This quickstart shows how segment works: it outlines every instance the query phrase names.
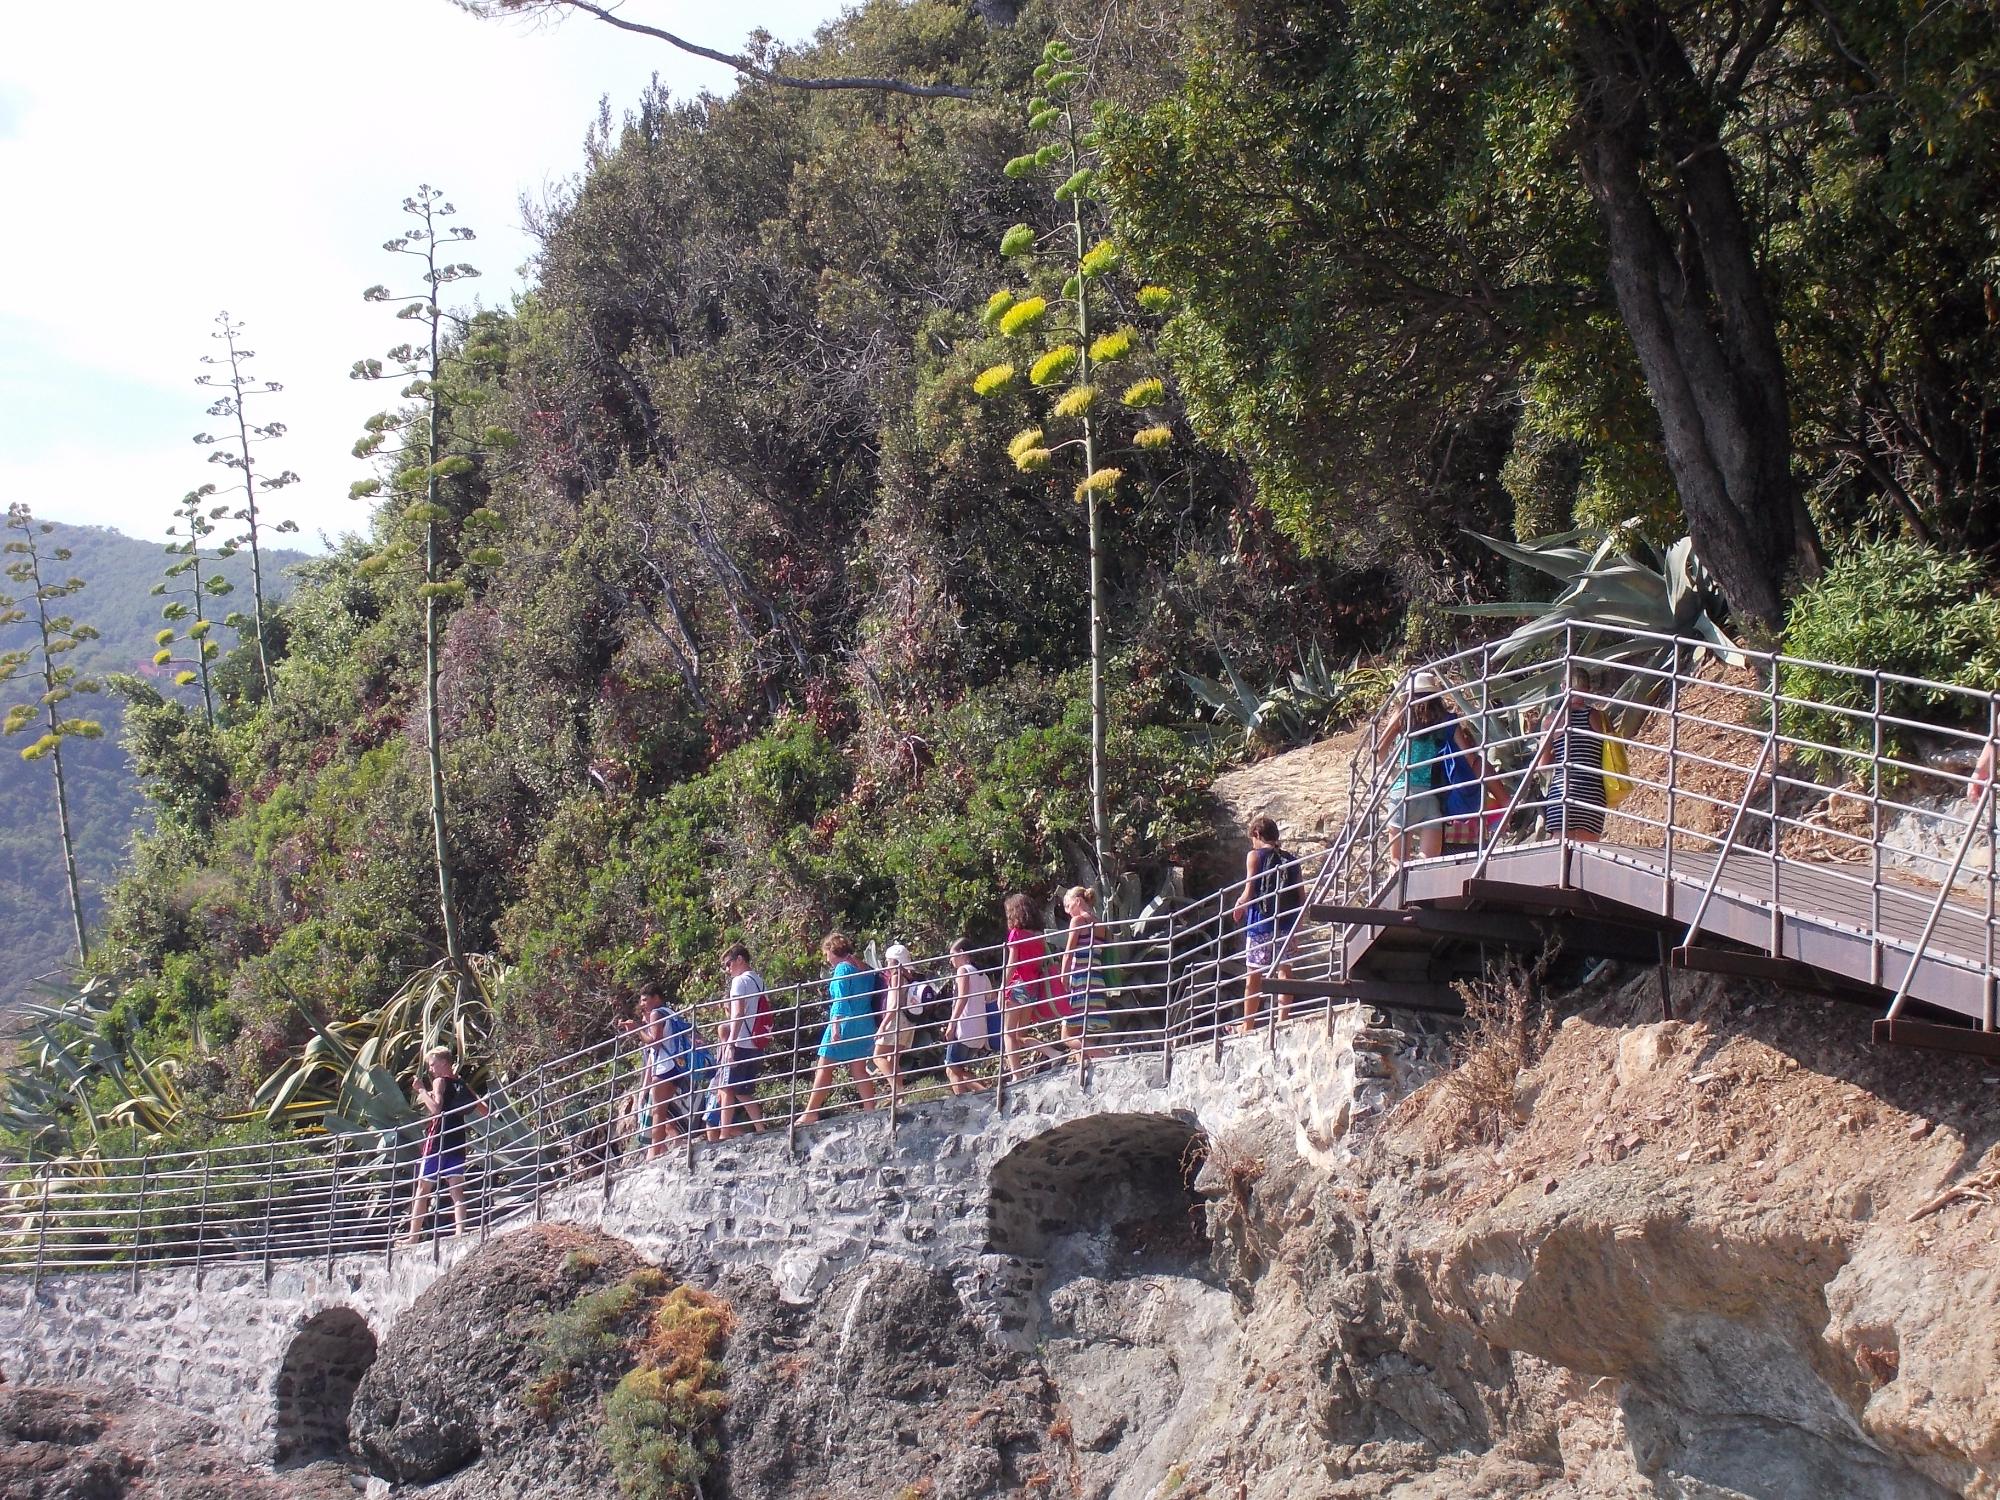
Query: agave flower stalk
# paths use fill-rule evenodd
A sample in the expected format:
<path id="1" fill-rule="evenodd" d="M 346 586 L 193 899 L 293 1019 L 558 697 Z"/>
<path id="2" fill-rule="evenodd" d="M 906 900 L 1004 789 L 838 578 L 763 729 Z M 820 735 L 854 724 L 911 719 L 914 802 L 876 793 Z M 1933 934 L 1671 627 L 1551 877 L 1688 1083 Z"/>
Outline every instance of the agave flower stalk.
<path id="1" fill-rule="evenodd" d="M 997 289 L 980 310 L 981 325 L 1004 339 L 1021 340 L 1046 334 L 1049 343 L 1028 363 L 1026 396 L 1046 404 L 1044 421 L 1020 430 L 1007 447 L 1016 467 L 1026 474 L 1048 469 L 1056 455 L 1075 449 L 1083 463 L 1071 495 L 1086 508 L 1091 712 L 1090 797 L 1095 883 L 1109 897 L 1116 875 L 1106 867 L 1109 829 L 1106 753 L 1108 710 L 1104 665 L 1106 628 L 1103 507 L 1114 502 L 1125 469 L 1105 462 L 1108 425 L 1130 418 L 1135 450 L 1158 450 L 1171 441 L 1172 429 L 1153 409 L 1165 401 L 1164 381 L 1143 375 L 1131 380 L 1117 406 L 1093 379 L 1097 370 L 1147 353 L 1141 331 L 1129 325 L 1100 331 L 1098 325 L 1104 282 L 1120 263 L 1119 248 L 1107 238 L 1091 242 L 1097 190 L 1096 143 L 1088 125 L 1083 76 L 1067 43 L 1050 42 L 1033 76 L 1037 94 L 1026 106 L 1028 135 L 1041 143 L 1007 163 L 1006 175 L 1018 179 L 1040 171 L 1060 179 L 1050 195 L 1066 220 L 1050 237 L 1069 241 L 1042 282 L 1059 293 Z M 993 398 L 1018 392 L 1018 361 L 989 365 L 971 381 L 975 395 Z M 1000 255 L 1032 266 L 1041 247 L 1033 226 L 1017 223 L 1003 234 Z M 1141 310 L 1161 314 L 1171 300 L 1163 288 L 1143 288 L 1134 299 Z"/>

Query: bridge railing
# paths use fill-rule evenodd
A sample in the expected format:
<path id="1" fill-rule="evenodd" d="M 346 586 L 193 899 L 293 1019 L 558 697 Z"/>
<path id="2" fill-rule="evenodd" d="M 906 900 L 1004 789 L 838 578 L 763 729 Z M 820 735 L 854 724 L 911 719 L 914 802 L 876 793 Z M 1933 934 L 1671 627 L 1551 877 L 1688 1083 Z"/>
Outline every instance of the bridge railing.
<path id="1" fill-rule="evenodd" d="M 166 1267 L 274 1266 L 358 1254 L 438 1253 L 455 1220 L 445 1185 L 438 1182 L 420 1235 L 411 1220 L 428 1122 L 394 1128 L 296 1136 L 250 1144 L 50 1164 L 15 1177 L 0 1204 L 0 1274 L 44 1275 L 80 1271 L 142 1275 Z M 1050 1011 L 1010 1009 L 1023 1046 L 1015 1069 L 1004 1075 L 997 1055 L 974 1056 L 963 1080 L 998 1103 L 1033 1077 L 1053 1075 L 1035 1087 L 1072 1087 L 1096 1061 L 1116 1056 L 1158 1056 L 1165 1074 L 1178 1050 L 1217 1049 L 1247 1026 L 1241 1011 L 1247 964 L 1244 924 L 1234 916 L 1240 882 L 1200 899 L 1106 924 L 1092 991 Z M 560 1057 L 490 1089 L 468 1127 L 462 1190 L 467 1234 L 543 1213 L 552 1194 L 587 1183 L 610 1193 L 618 1176 L 649 1156 L 666 1158 L 670 1170 L 697 1162 L 711 1114 L 701 1093 L 715 1073 L 675 1092 L 668 1128 L 654 1139 L 648 1056 L 629 1031 Z M 824 980 L 774 987 L 768 994 L 776 1024 L 753 1095 L 766 1128 L 795 1137 L 805 1127 L 827 1022 Z M 943 988 L 865 1107 L 842 1066 L 818 1117 L 870 1109 L 884 1119 L 884 1143 L 900 1115 L 951 1092 L 942 1057 L 952 972 L 947 956 L 915 963 L 915 975 Z M 1298 978 L 1338 977 L 1331 930 L 1305 922 L 1287 968 Z M 1002 1006 L 1010 1006 L 999 944 L 969 954 Z M 1298 855 L 1280 874 L 1294 892 L 1313 882 L 1331 850 Z M 1326 1011 L 1321 1000 L 1285 1005 L 1287 1024 Z M 1051 973 L 1058 969 L 1064 933 L 1045 934 Z"/>
<path id="2" fill-rule="evenodd" d="M 1549 719 L 1570 705 L 1598 710 L 1606 721 L 1577 733 L 1624 750 L 1627 796 L 1606 812 L 1597 854 L 1642 853 L 1666 874 L 1665 888 L 1693 883 L 1703 908 L 1718 895 L 1764 909 L 1776 935 L 1785 916 L 1803 914 L 1865 935 L 1874 947 L 1869 982 L 1895 991 L 1891 1014 L 1905 1006 L 1918 960 L 1981 976 L 1986 994 L 1982 1028 L 1994 1031 L 1995 803 L 1990 787 L 1974 784 L 1972 763 L 2000 732 L 1994 693 L 1958 685 L 1626 628 L 1574 626 L 1552 635 L 1533 661 L 1490 642 L 1413 669 L 1367 726 L 1351 772 L 1350 821 L 1310 899 L 1317 904 L 1374 905 L 1425 862 L 1475 860 L 1475 874 L 1500 851 L 1545 846 L 1572 852 L 1584 841 L 1556 816 L 1554 740 L 1565 728 Z M 1431 704 L 1481 751 L 1478 820 L 1433 812 L 1397 829 L 1402 765 L 1442 781 L 1448 753 L 1409 756 L 1424 705 Z M 1336 966 L 1342 967 L 1358 926 L 1335 930 Z"/>

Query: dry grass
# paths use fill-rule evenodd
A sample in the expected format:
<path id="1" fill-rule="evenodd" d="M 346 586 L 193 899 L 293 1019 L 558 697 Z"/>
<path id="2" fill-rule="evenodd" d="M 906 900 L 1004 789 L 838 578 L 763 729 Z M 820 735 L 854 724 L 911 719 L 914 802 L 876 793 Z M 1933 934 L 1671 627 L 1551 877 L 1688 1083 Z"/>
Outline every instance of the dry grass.
<path id="1" fill-rule="evenodd" d="M 1490 982 L 1465 982 L 1457 986 L 1465 1002 L 1466 1025 L 1452 1041 L 1453 1069 L 1442 1082 L 1447 1105 L 1439 1120 L 1455 1144 L 1470 1141 L 1499 1142 L 1520 1118 L 1519 1091 L 1521 1077 L 1547 1052 L 1555 1031 L 1554 1011 L 1541 996 L 1539 982 L 1547 957 L 1533 971 L 1511 968 Z"/>

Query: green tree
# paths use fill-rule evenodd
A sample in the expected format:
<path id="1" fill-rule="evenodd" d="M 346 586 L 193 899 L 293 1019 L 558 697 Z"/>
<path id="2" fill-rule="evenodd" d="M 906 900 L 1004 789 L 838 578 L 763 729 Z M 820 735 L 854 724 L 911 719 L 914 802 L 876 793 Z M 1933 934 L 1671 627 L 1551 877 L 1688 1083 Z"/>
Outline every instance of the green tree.
<path id="1" fill-rule="evenodd" d="M 1120 250 L 1102 234 L 1104 216 L 1098 198 L 1097 142 L 1082 95 L 1085 78 L 1068 43 L 1051 41 L 1032 77 L 1038 92 L 1027 105 L 1029 134 L 1042 144 L 1006 163 L 1010 179 L 1042 174 L 1054 181 L 1052 198 L 1068 221 L 1044 240 L 1025 222 L 1009 228 L 1001 239 L 1001 254 L 1019 264 L 1029 283 L 1023 293 L 1004 288 L 992 294 L 982 315 L 989 327 L 1041 350 L 1027 366 L 1027 385 L 1043 420 L 1019 431 L 1009 443 L 1009 454 L 1023 473 L 1048 468 L 1059 454 L 1074 454 L 1080 473 L 1073 492 L 1087 513 L 1091 734 L 1090 816 L 1096 877 L 1101 886 L 1112 878 L 1104 863 L 1110 839 L 1106 781 L 1105 613 L 1102 508 L 1110 504 L 1126 474 L 1122 467 L 1100 461 L 1112 454 L 1120 407 L 1129 419 L 1125 435 L 1131 452 L 1158 450 L 1172 442 L 1172 428 L 1159 417 L 1165 401 L 1165 382 L 1145 367 L 1148 343 L 1133 324 L 1108 329 L 1106 278 L 1119 267 Z M 986 367 L 972 382 L 975 393 L 985 398 L 1016 390 L 1020 383 L 1014 361 Z M 1136 305 L 1147 313 L 1163 312 L 1171 297 L 1163 286 L 1138 289 Z M 1131 378 L 1116 401 L 1104 398 L 1094 380 L 1114 371 Z M 1038 281 L 1057 289 L 1055 303 L 1034 289 Z"/>
<path id="2" fill-rule="evenodd" d="M 249 547 L 253 604 L 251 623 L 263 693 L 267 699 L 272 692 L 272 674 L 266 627 L 267 618 L 262 549 L 264 532 L 296 533 L 297 523 L 288 519 L 271 524 L 264 519 L 259 498 L 298 482 L 299 475 L 287 469 L 270 476 L 259 472 L 255 450 L 286 435 L 283 422 L 253 423 L 249 417 L 251 399 L 279 393 L 283 388 L 278 382 L 257 380 L 247 369 L 256 353 L 239 345 L 243 327 L 224 311 L 217 314 L 218 331 L 210 336 L 225 343 L 224 356 L 202 356 L 202 363 L 217 367 L 216 372 L 197 376 L 197 383 L 222 393 L 207 409 L 207 415 L 231 419 L 236 427 L 235 437 L 196 434 L 194 442 L 215 448 L 207 460 L 238 471 L 243 488 L 243 505 L 228 514 L 245 528 L 230 544 Z M 240 619 L 233 617 L 226 622 L 241 628 Z"/>
<path id="3" fill-rule="evenodd" d="M 440 651 L 446 611 L 463 597 L 467 583 L 452 570 L 447 528 L 455 517 L 444 503 L 443 482 L 473 473 L 475 459 L 462 452 L 448 452 L 443 377 L 451 315 L 442 304 L 443 287 L 481 274 L 472 264 L 445 259 L 440 252 L 475 239 L 472 229 L 443 223 L 457 212 L 441 191 L 425 184 L 401 206 L 414 222 L 383 245 L 387 252 L 419 262 L 419 291 L 398 293 L 379 283 L 363 292 L 365 302 L 399 302 L 396 317 L 421 326 L 422 338 L 399 343 L 381 359 L 357 360 L 350 375 L 359 380 L 404 379 L 403 397 L 418 404 L 407 413 L 382 412 L 369 420 L 367 433 L 355 446 L 356 457 L 381 456 L 392 464 L 395 496 L 408 503 L 404 515 L 422 527 L 422 580 L 417 589 L 423 623 L 425 741 L 435 873 L 447 963 L 462 971 L 466 956 L 454 897 L 439 699 Z M 488 544 L 466 549 L 465 561 L 484 568 L 499 564 L 500 553 Z M 497 530 L 498 516 L 481 506 L 464 520 L 474 532 Z M 357 498 L 381 494 L 382 481 L 367 479 L 350 487 Z M 384 550 L 383 564 L 395 560 L 394 548 Z"/>
<path id="4" fill-rule="evenodd" d="M 161 617 L 170 623 L 155 634 L 155 666 L 168 666 L 177 662 L 173 647 L 178 636 L 184 636 L 192 663 L 175 674 L 175 683 L 183 687 L 198 683 L 207 726 L 216 724 L 209 666 L 221 649 L 210 637 L 213 622 L 206 612 L 208 603 L 233 593 L 233 586 L 219 569 L 219 564 L 236 553 L 235 545 L 226 543 L 216 551 L 211 570 L 204 574 L 203 542 L 215 531 L 215 523 L 229 514 L 227 504 L 212 504 L 215 486 L 204 485 L 184 496 L 177 510 L 177 524 L 168 528 L 168 565 L 165 579 L 151 589 L 153 595 L 167 598 Z M 180 632 L 175 627 L 189 621 Z"/>
<path id="5" fill-rule="evenodd" d="M 101 722 L 65 708 L 77 696 L 97 692 L 97 684 L 60 659 L 97 636 L 96 629 L 52 608 L 86 587 L 81 577 L 53 578 L 44 569 L 70 561 L 71 550 L 41 541 L 55 528 L 51 523 L 35 521 L 27 505 L 17 502 L 9 507 L 6 575 L 20 594 L 0 597 L 0 625 L 30 622 L 31 646 L 0 655 L 0 682 L 38 685 L 36 698 L 8 707 L 0 732 L 12 737 L 39 728 L 40 734 L 20 752 L 25 761 L 48 759 L 52 769 L 56 811 L 78 961 L 89 956 L 61 750 L 66 738 L 95 739 L 103 735 Z"/>

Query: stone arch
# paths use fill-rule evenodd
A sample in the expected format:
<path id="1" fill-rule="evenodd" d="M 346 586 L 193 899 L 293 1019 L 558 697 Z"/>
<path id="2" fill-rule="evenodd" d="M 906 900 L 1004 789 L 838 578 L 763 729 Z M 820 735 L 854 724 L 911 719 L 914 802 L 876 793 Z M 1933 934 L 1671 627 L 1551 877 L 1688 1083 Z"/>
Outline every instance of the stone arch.
<path id="1" fill-rule="evenodd" d="M 341 1456 L 349 1452 L 348 1421 L 356 1388 L 377 1355 L 377 1341 L 365 1318 L 348 1307 L 332 1307 L 312 1316 L 300 1326 L 287 1347 L 275 1384 L 276 1409 L 274 1463 L 285 1465 Z"/>
<path id="2" fill-rule="evenodd" d="M 1207 1147 L 1207 1138 L 1191 1114 L 1111 1113 L 1084 1117 L 1030 1137 L 1002 1156 L 989 1173 L 988 1244 L 993 1252 L 1033 1259 L 1043 1258 L 1053 1237 L 1084 1229 L 1126 1230 L 1141 1236 L 1156 1231 L 1192 1239 L 1204 1239 L 1193 1181 Z"/>

